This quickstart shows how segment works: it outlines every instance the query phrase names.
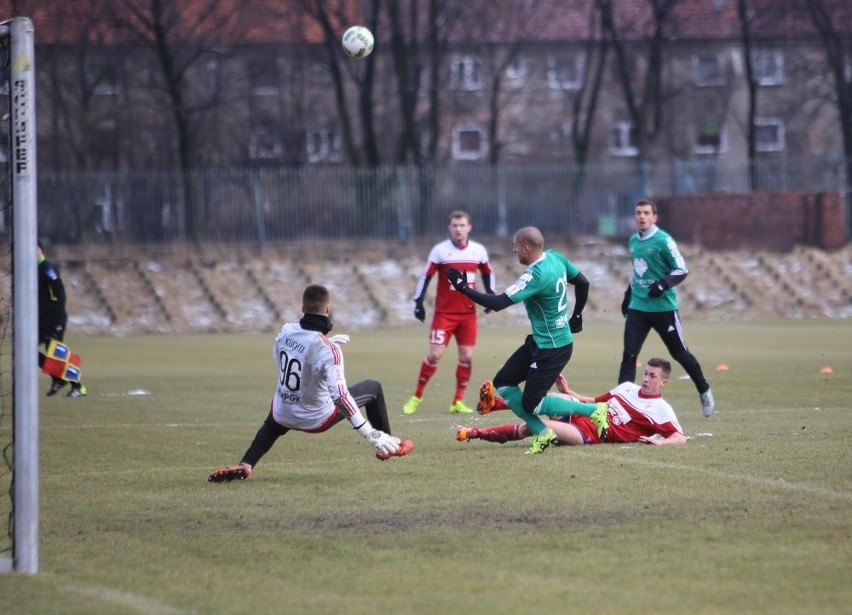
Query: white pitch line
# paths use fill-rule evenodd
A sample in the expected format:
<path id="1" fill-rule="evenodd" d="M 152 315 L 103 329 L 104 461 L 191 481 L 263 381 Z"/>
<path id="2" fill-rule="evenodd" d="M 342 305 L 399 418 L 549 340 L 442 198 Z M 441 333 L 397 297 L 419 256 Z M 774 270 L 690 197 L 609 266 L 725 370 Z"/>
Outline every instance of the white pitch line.
<path id="1" fill-rule="evenodd" d="M 110 604 L 119 605 L 142 614 L 187 615 L 194 612 L 172 607 L 135 594 L 102 587 L 77 584 L 66 585 L 68 590 L 103 601 Z"/>
<path id="2" fill-rule="evenodd" d="M 688 465 L 619 456 L 609 454 L 605 455 L 614 460 L 657 468 L 692 472 L 716 478 L 739 481 L 761 486 L 797 492 L 801 492 L 844 500 L 852 501 L 852 493 L 844 491 L 837 491 L 814 486 L 807 484 L 791 482 L 781 478 L 774 478 L 763 477 L 751 474 L 734 474 Z M 582 451 L 587 455 L 592 454 L 592 451 Z"/>

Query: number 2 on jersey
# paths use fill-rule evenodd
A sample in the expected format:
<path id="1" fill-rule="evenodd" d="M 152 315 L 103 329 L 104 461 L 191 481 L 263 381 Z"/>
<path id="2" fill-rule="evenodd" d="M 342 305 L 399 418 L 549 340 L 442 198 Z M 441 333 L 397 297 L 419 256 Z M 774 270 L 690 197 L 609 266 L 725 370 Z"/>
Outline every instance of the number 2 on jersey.
<path id="1" fill-rule="evenodd" d="M 566 311 L 568 306 L 567 293 L 568 284 L 567 277 L 564 273 L 559 279 L 556 284 L 556 289 L 560 294 L 558 305 L 558 309 L 559 313 Z"/>

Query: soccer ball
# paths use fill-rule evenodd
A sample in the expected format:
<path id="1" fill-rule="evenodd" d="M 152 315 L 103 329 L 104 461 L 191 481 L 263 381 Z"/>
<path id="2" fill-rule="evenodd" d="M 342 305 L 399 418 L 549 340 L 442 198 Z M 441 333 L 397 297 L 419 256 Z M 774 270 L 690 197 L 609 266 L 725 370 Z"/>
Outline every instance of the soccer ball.
<path id="1" fill-rule="evenodd" d="M 373 51 L 374 45 L 374 39 L 373 35 L 369 29 L 363 26 L 352 26 L 346 30 L 342 38 L 342 45 L 345 53 L 351 58 L 360 59 L 367 57 Z"/>

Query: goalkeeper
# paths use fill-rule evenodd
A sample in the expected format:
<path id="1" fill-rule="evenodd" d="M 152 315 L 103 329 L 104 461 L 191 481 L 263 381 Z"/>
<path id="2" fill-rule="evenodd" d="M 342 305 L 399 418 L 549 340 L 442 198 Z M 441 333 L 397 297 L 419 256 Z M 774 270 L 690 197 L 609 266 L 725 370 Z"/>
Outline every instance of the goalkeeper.
<path id="1" fill-rule="evenodd" d="M 239 464 L 218 469 L 209 476 L 208 481 L 221 482 L 247 478 L 260 459 L 269 451 L 279 437 L 291 430 L 321 434 L 345 418 L 376 450 L 376 457 L 383 460 L 408 454 L 413 448 L 413 442 L 391 436 L 382 386 L 378 381 L 366 380 L 348 387 L 345 380 L 343 356 L 339 345 L 349 341 L 348 335 L 327 336 L 333 326 L 329 317 L 331 308 L 329 291 L 322 285 L 308 285 L 303 294 L 303 317 L 299 321 L 285 324 L 276 338 L 272 356 L 278 365 L 277 389 L 268 415 Z M 360 413 L 359 406 L 365 407 L 367 419 Z"/>

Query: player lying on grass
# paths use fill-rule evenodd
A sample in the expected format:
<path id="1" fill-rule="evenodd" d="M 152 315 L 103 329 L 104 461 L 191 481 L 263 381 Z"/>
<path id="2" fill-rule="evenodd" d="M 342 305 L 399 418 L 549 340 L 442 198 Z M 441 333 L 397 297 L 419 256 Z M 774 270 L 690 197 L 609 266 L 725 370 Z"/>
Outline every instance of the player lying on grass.
<path id="1" fill-rule="evenodd" d="M 413 448 L 413 442 L 391 436 L 382 386 L 378 381 L 366 380 L 348 387 L 345 380 L 343 355 L 339 345 L 350 341 L 344 334 L 326 338 L 332 327 L 329 316 L 331 308 L 329 291 L 321 285 L 309 285 L 303 292 L 303 316 L 300 321 L 285 324 L 276 338 L 273 349 L 273 358 L 279 366 L 276 392 L 268 415 L 239 464 L 218 469 L 208 476 L 211 482 L 223 482 L 247 478 L 256 464 L 271 448 L 279 437 L 292 430 L 314 433 L 324 432 L 345 418 L 376 450 L 376 457 L 381 460 L 407 455 Z M 365 407 L 367 419 L 360 413 L 359 406 Z"/>
<path id="2" fill-rule="evenodd" d="M 579 395 L 569 387 L 566 379 L 561 374 L 557 379 L 556 385 L 559 392 L 548 396 L 548 410 L 556 417 L 555 410 L 569 413 L 556 419 L 545 419 L 545 423 L 555 432 L 559 443 L 569 445 L 640 442 L 657 445 L 686 444 L 687 440 L 672 407 L 662 397 L 661 391 L 666 385 L 671 372 L 671 364 L 662 358 L 651 358 L 645 367 L 641 386 L 631 383 L 622 383 L 606 393 L 593 397 Z M 523 439 L 532 435 L 526 424 L 510 424 L 485 428 L 459 427 L 456 436 L 459 441 L 478 439 L 500 443 Z M 493 385 L 487 380 L 480 390 L 481 401 L 476 410 L 482 414 L 507 407 L 503 399 L 494 395 Z M 598 409 L 588 417 L 589 407 L 594 403 Z"/>

